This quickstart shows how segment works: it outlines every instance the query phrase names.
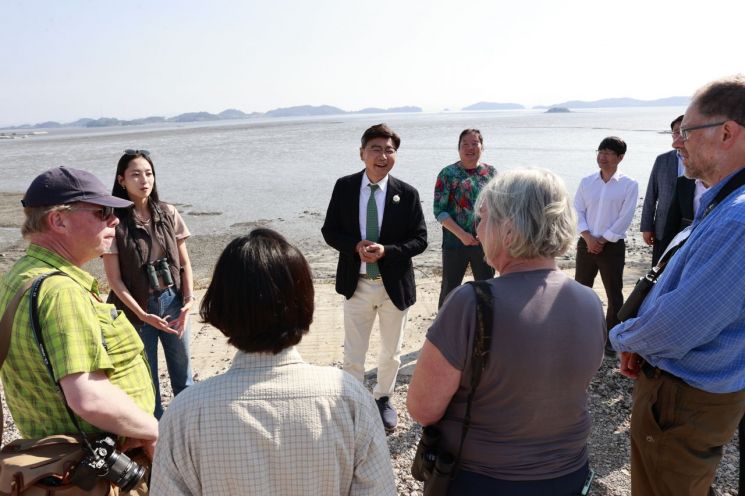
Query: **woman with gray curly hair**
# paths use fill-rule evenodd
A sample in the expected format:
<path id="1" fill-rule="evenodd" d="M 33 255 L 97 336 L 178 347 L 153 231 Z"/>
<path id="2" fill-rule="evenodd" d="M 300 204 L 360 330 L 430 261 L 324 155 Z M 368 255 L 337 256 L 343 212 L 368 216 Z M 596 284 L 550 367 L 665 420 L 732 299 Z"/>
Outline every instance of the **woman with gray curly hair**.
<path id="1" fill-rule="evenodd" d="M 409 387 L 407 406 L 411 416 L 424 426 L 434 425 L 441 433 L 439 453 L 461 454 L 448 494 L 561 495 L 579 494 L 589 475 L 587 441 L 592 426 L 587 407 L 587 386 L 602 362 L 605 336 L 605 322 L 599 297 L 590 289 L 580 285 L 558 269 L 554 258 L 567 252 L 573 241 L 577 221 L 562 179 L 545 169 L 518 169 L 496 176 L 481 192 L 476 207 L 480 220 L 477 230 L 487 261 L 501 276 L 489 281 L 493 312 L 488 361 L 475 390 L 470 411 L 470 427 L 460 449 L 467 403 L 471 390 L 472 350 L 476 327 L 476 293 L 468 284 L 456 289 L 440 311 L 429 331 Z"/>

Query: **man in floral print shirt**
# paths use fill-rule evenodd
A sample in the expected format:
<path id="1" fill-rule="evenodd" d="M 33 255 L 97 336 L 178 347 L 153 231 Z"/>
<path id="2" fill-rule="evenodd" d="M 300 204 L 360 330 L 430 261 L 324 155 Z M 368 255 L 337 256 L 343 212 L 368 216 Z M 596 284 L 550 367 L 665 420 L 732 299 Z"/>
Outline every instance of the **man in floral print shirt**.
<path id="1" fill-rule="evenodd" d="M 476 227 L 474 206 L 481 188 L 496 175 L 496 168 L 479 161 L 483 150 L 483 137 L 478 129 L 465 129 L 459 136 L 459 161 L 446 167 L 439 172 L 435 186 L 433 211 L 436 218 L 443 226 L 442 256 L 442 281 L 438 307 L 441 307 L 448 294 L 462 283 L 469 262 L 475 280 L 489 279 L 494 276 L 494 270 L 485 262 L 483 249 L 476 235 Z"/>

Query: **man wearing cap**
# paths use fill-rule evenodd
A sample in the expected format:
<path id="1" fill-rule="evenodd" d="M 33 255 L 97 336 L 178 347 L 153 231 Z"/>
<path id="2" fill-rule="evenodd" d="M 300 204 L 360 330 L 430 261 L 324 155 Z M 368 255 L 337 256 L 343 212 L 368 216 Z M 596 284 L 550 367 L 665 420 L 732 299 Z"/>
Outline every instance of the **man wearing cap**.
<path id="1" fill-rule="evenodd" d="M 96 279 L 80 268 L 83 264 L 100 256 L 112 244 L 117 219 L 112 208 L 128 207 L 131 202 L 109 195 L 104 185 L 89 172 L 61 167 L 43 172 L 31 184 L 22 200 L 25 216 L 21 234 L 30 242 L 25 256 L 16 262 L 0 283 L 0 314 L 4 313 L 10 302 L 23 285 L 43 274 L 58 271 L 63 274 L 50 276 L 41 286 L 38 299 L 39 323 L 51 366 L 65 399 L 60 397 L 40 353 L 29 319 L 30 291 L 23 296 L 12 321 L 12 337 L 6 360 L 0 372 L 7 402 L 18 430 L 24 438 L 35 438 L 58 434 L 78 432 L 65 406 L 64 400 L 75 414 L 83 432 L 107 432 L 126 439 L 119 450 L 141 447 L 151 457 L 158 437 L 157 421 L 152 414 L 154 407 L 154 392 L 141 340 L 125 315 L 100 299 Z"/>

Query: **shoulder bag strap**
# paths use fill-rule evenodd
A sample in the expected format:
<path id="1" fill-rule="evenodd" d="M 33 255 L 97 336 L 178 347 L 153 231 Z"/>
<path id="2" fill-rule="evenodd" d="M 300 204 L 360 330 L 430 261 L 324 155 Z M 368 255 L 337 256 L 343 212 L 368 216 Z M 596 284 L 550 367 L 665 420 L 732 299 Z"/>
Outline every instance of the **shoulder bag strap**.
<path id="1" fill-rule="evenodd" d="M 68 405 L 64 392 L 59 383 L 55 379 L 53 370 L 46 347 L 44 343 L 39 320 L 38 309 L 38 301 L 41 285 L 46 278 L 55 275 L 61 275 L 68 276 L 63 272 L 59 271 L 55 271 L 44 274 L 36 279 L 31 286 L 30 319 L 31 326 L 37 341 L 41 356 L 51 379 L 62 399 L 66 409 L 74 425 L 81 436 L 81 444 L 91 452 L 94 452 L 86 435 L 82 430 L 75 414 Z"/>
<path id="2" fill-rule="evenodd" d="M 487 281 L 473 281 L 468 283 L 474 290 L 477 296 L 476 313 L 476 332 L 474 337 L 471 361 L 471 373 L 470 390 L 466 406 L 460 443 L 455 461 L 456 466 L 452 473 L 454 477 L 460 464 L 461 455 L 466 435 L 470 427 L 471 419 L 471 406 L 484 369 L 487 367 L 491 345 L 494 309 L 491 288 Z"/>
<path id="3" fill-rule="evenodd" d="M 0 367 L 1 369 L 9 350 L 12 334 L 12 326 L 17 308 L 22 298 L 34 282 L 34 280 L 28 280 L 16 293 L 7 306 L 0 322 Z"/>
<path id="4" fill-rule="evenodd" d="M 7 306 L 0 321 L 0 369 L 1 369 L 7 356 L 11 342 L 12 332 L 12 326 L 18 305 L 24 295 L 33 284 L 33 280 L 28 280 L 16 293 Z M 4 419 L 2 409 L 0 409 L 0 440 L 4 429 Z"/>

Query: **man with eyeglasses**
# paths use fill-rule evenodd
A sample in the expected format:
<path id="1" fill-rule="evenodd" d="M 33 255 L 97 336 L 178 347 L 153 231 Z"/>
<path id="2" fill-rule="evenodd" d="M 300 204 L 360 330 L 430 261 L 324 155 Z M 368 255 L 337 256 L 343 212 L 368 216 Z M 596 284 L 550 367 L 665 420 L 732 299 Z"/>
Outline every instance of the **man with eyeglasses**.
<path id="1" fill-rule="evenodd" d="M 597 163 L 600 170 L 582 179 L 575 195 L 574 204 L 578 217 L 578 229 L 580 236 L 577 245 L 576 257 L 575 280 L 592 289 L 596 275 L 600 273 L 607 299 L 606 325 L 608 330 L 619 322 L 617 314 L 623 303 L 623 272 L 625 261 L 625 236 L 633 218 L 638 196 L 638 184 L 634 179 L 618 171 L 618 166 L 623 159 L 627 149 L 626 143 L 620 137 L 610 136 L 602 140 L 597 151 Z M 615 356 L 615 352 L 606 341 L 605 351 L 607 356 Z"/>
<path id="2" fill-rule="evenodd" d="M 684 171 L 683 161 L 679 151 L 683 143 L 680 136 L 680 126 L 684 116 L 680 114 L 671 124 L 673 150 L 659 155 L 655 161 L 649 179 L 643 204 L 640 227 L 645 243 L 653 247 L 652 266 L 656 265 L 666 246 L 665 237 L 666 222 L 674 194 L 677 178 L 683 175 Z"/>
<path id="3" fill-rule="evenodd" d="M 110 195 L 103 184 L 91 173 L 71 168 L 59 167 L 44 172 L 33 180 L 22 201 L 25 217 L 21 233 L 30 242 L 25 256 L 15 263 L 0 283 L 0 314 L 4 314 L 16 294 L 23 294 L 11 323 L 12 337 L 6 360 L 0 372 L 8 406 L 19 431 L 24 438 L 36 438 L 59 434 L 76 434 L 78 430 L 65 405 L 73 411 L 85 433 L 110 433 L 125 440 L 119 450 L 142 448 L 151 458 L 158 438 L 158 424 L 152 413 L 154 408 L 154 393 L 141 339 L 125 316 L 100 298 L 96 280 L 81 268 L 86 263 L 102 255 L 114 240 L 114 229 L 118 221 L 112 209 L 129 207 L 131 202 Z M 29 315 L 31 292 L 18 292 L 37 277 L 56 271 L 62 273 L 49 276 L 38 291 L 38 323 L 54 377 L 53 381 L 38 346 Z M 57 383 L 64 397 L 58 394 Z"/>
<path id="4" fill-rule="evenodd" d="M 682 494 L 695 496 L 708 494 L 725 444 L 730 441 L 745 411 L 745 226 L 745 74 L 710 82 L 695 94 L 681 124 L 682 154 L 687 176 L 704 181 L 710 188 L 702 197 L 687 239 L 672 257 L 640 308 L 637 317 L 627 320 L 612 330 L 610 337 L 614 348 L 621 352 L 620 372 L 636 380 L 631 421 L 631 465 L 633 494 L 654 495 Z"/>
<path id="5" fill-rule="evenodd" d="M 411 258 L 425 251 L 427 244 L 427 231 L 417 189 L 389 174 L 395 163 L 401 138 L 384 123 L 368 128 L 361 137 L 360 157 L 365 165 L 364 170 L 341 178 L 335 184 L 322 229 L 324 240 L 339 253 L 336 277 L 336 291 L 344 297 L 344 324 L 345 332 L 343 369 L 364 382 L 365 360 L 374 321 L 378 316 L 381 343 L 378 356 L 377 381 L 373 391 L 386 432 L 391 433 L 397 425 L 397 413 L 391 401 L 398 373 L 404 331 L 409 307 L 415 303 L 417 295 Z"/>

